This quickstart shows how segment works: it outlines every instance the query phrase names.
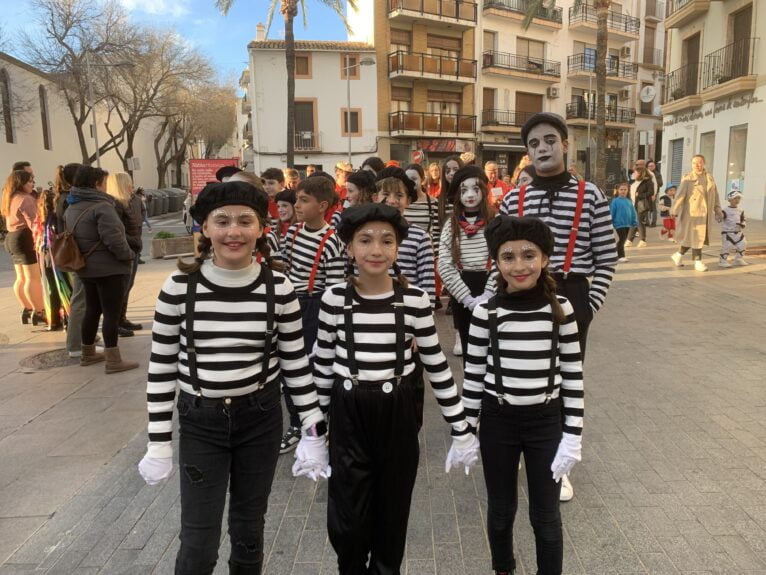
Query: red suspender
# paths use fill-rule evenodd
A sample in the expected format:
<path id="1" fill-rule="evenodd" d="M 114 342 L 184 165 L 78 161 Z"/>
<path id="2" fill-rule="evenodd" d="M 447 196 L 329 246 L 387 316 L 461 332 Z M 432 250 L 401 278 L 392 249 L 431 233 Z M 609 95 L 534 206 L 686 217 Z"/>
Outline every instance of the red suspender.
<path id="1" fill-rule="evenodd" d="M 331 227 L 324 235 L 321 240 L 317 250 L 309 277 L 308 290 L 309 294 L 313 293 L 313 290 L 315 278 L 322 255 L 322 252 L 327 240 L 335 232 Z M 295 241 L 299 232 L 303 226 L 303 222 L 298 222 L 291 244 L 290 259 L 290 269 L 292 266 L 293 253 Z"/>
<path id="2" fill-rule="evenodd" d="M 524 213 L 524 204 L 525 194 L 527 186 L 526 183 L 520 187 L 519 191 L 518 206 L 518 217 L 523 217 Z"/>
<path id="3" fill-rule="evenodd" d="M 576 206 L 572 228 L 570 232 L 569 240 L 565 259 L 563 267 L 563 272 L 565 275 L 569 273 L 571 266 L 576 240 L 584 202 L 585 180 L 580 180 L 578 184 L 578 193 Z"/>

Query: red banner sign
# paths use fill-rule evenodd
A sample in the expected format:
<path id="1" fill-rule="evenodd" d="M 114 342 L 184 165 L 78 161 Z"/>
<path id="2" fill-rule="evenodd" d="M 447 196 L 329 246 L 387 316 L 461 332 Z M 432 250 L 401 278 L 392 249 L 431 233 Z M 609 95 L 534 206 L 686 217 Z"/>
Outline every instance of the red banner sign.
<path id="1" fill-rule="evenodd" d="M 191 192 L 194 197 L 204 188 L 207 183 L 216 181 L 215 173 L 221 168 L 227 166 L 233 166 L 238 167 L 239 163 L 239 158 L 228 158 L 224 159 L 190 159 L 189 163 L 191 187 Z"/>

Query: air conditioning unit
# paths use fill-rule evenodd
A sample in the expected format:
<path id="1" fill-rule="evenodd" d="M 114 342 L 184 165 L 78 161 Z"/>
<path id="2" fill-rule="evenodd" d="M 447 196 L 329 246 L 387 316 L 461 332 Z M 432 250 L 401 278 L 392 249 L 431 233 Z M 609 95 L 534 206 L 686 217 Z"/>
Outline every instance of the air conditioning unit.
<path id="1" fill-rule="evenodd" d="M 631 47 L 632 46 L 623 46 L 620 50 L 620 57 L 623 58 L 630 58 L 632 54 Z"/>
<path id="2" fill-rule="evenodd" d="M 549 88 L 548 86 L 546 93 L 547 97 L 552 98 L 558 98 L 559 96 L 559 88 L 554 86 L 550 86 Z"/>
<path id="3" fill-rule="evenodd" d="M 628 89 L 623 89 L 619 91 L 618 96 L 620 100 L 628 100 L 630 97 L 630 90 Z"/>

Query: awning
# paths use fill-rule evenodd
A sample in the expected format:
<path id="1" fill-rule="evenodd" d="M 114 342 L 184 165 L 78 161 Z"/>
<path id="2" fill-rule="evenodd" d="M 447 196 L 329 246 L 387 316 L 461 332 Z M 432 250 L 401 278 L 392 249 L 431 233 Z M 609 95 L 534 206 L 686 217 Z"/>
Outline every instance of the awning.
<path id="1" fill-rule="evenodd" d="M 508 144 L 482 143 L 482 148 L 486 150 L 511 151 L 521 151 L 526 152 L 526 147 L 522 145 Z"/>

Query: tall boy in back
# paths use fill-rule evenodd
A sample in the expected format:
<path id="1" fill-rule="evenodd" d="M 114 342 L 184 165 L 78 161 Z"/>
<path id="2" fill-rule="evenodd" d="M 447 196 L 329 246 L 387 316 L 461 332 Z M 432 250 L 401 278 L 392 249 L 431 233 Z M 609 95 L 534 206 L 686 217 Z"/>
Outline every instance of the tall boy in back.
<path id="1" fill-rule="evenodd" d="M 282 243 L 282 258 L 285 265 L 285 271 L 296 292 L 302 312 L 304 341 L 307 352 L 311 357 L 318 330 L 318 321 L 321 299 L 325 290 L 332 285 L 344 281 L 345 261 L 342 244 L 332 227 L 325 221 L 326 211 L 338 201 L 332 181 L 328 178 L 313 175 L 299 183 L 296 193 L 295 212 L 298 222 L 289 228 Z M 285 394 L 285 401 L 290 417 L 290 426 L 282 439 L 281 453 L 290 452 L 301 438 L 300 420 L 289 395 Z"/>

